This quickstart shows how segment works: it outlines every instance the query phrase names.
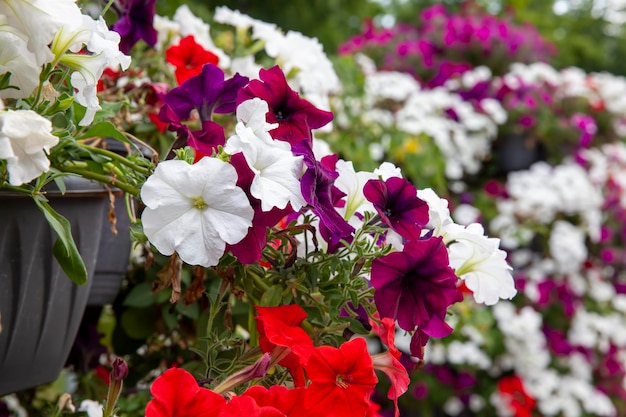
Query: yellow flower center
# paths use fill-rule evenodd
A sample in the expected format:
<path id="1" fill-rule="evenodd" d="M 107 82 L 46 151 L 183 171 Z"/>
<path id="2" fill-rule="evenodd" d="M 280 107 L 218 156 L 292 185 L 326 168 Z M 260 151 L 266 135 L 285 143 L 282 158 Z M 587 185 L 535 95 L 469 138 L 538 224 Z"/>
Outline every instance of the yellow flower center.
<path id="1" fill-rule="evenodd" d="M 193 201 L 194 207 L 198 209 L 199 210 L 203 210 L 207 208 L 208 208 L 208 204 L 204 201 L 202 197 L 201 196 L 193 199 Z"/>

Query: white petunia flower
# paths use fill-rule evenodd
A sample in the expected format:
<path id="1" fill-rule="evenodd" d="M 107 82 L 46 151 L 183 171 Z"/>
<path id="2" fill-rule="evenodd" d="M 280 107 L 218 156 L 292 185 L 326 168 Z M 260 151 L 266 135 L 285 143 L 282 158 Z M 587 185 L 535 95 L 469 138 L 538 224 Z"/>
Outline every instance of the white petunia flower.
<path id="1" fill-rule="evenodd" d="M 150 242 L 164 255 L 171 255 L 176 251 L 184 262 L 192 265 L 211 266 L 216 265 L 224 253 L 226 244 L 236 244 L 246 236 L 251 225 L 254 212 L 244 191 L 236 185 L 237 173 L 231 165 L 218 159 L 205 157 L 193 165 L 181 160 L 168 160 L 160 163 L 142 187 L 141 197 L 146 206 L 142 216 L 144 231 Z"/>
<path id="2" fill-rule="evenodd" d="M 585 241 L 585 232 L 569 222 L 561 220 L 556 220 L 553 225 L 548 244 L 551 257 L 555 260 L 558 271 L 564 273 L 574 273 L 579 272 L 588 255 L 587 247 Z"/>
<path id="3" fill-rule="evenodd" d="M 292 155 L 290 143 L 282 141 L 275 141 L 268 132 L 276 125 L 266 123 L 266 115 L 269 107 L 265 101 L 256 98 L 239 104 L 237 111 L 237 117 L 240 121 L 236 127 L 236 135 L 229 138 L 224 149 L 226 153 L 231 154 L 242 152 L 250 168 L 254 174 L 254 178 L 250 187 L 250 192 L 253 196 L 261 201 L 261 209 L 266 212 L 275 207 L 282 209 L 291 204 L 292 208 L 297 211 L 306 204 L 301 191 L 300 178 L 303 166 L 303 157 Z"/>
<path id="4" fill-rule="evenodd" d="M 336 164 L 336 168 L 339 175 L 335 182 L 335 186 L 341 191 L 346 194 L 346 202 L 345 207 L 338 209 L 343 212 L 344 219 L 350 222 L 354 217 L 354 213 L 363 213 L 367 211 L 374 213 L 375 211 L 374 207 L 365 197 L 363 193 L 363 188 L 369 179 L 377 179 L 376 175 L 372 173 L 363 171 L 356 172 L 351 161 L 338 160 Z"/>
<path id="5" fill-rule="evenodd" d="M 426 226 L 427 229 L 432 229 L 435 236 L 442 236 L 444 232 L 444 228 L 448 225 L 454 223 L 450 215 L 448 205 L 448 201 L 439 197 L 431 188 L 428 188 L 417 191 L 417 196 L 428 204 L 429 210 L 429 222 Z"/>
<path id="6" fill-rule="evenodd" d="M 102 417 L 103 413 L 103 406 L 99 402 L 92 400 L 83 400 L 80 405 L 77 411 L 86 412 L 88 417 Z"/>
<path id="7" fill-rule="evenodd" d="M 51 134 L 52 128 L 51 122 L 33 111 L 29 110 L 8 110 L 0 112 L 0 159 L 6 159 L 10 185 L 18 186 L 28 182 L 49 170 L 50 162 L 46 155 L 52 147 L 58 143 L 58 138 Z"/>
<path id="8" fill-rule="evenodd" d="M 82 14 L 80 9 L 74 0 L 57 0 L 53 1 L 43 0 L 1 0 L 0 5 L 0 15 L 6 16 L 8 24 L 14 28 L 16 34 L 26 41 L 28 50 L 35 55 L 37 66 L 54 60 L 54 55 L 48 47 L 57 32 L 65 25 L 80 22 Z"/>
<path id="9" fill-rule="evenodd" d="M 450 264 L 460 278 L 464 280 L 466 285 L 472 292 L 476 302 L 488 305 L 495 305 L 499 299 L 512 299 L 517 293 L 511 273 L 512 268 L 507 264 L 505 251 L 499 249 L 499 239 L 485 237 L 483 228 L 480 224 L 474 223 L 464 227 L 454 224 L 446 226 L 446 239 L 452 242 L 448 247 L 450 260 Z"/>
<path id="10" fill-rule="evenodd" d="M 20 89 L 9 88 L 0 91 L 0 97 L 5 98 L 24 98 L 29 96 L 38 85 L 41 67 L 37 65 L 35 55 L 26 49 L 26 41 L 15 34 L 8 31 L 4 31 L 5 27 L 6 17 L 0 15 L 0 45 L 3 45 L 0 49 L 0 74 L 11 72 L 10 84 Z"/>
<path id="11" fill-rule="evenodd" d="M 55 37 L 52 46 L 52 50 L 61 62 L 75 70 L 71 76 L 72 86 L 77 90 L 76 101 L 87 109 L 85 116 L 78 124 L 85 126 L 92 122 L 96 111 L 101 108 L 97 96 L 97 83 L 106 68 L 119 66 L 124 71 L 130 64 L 130 57 L 123 54 L 119 49 L 120 35 L 108 29 L 103 19 L 95 20 L 83 14 L 80 26 L 64 26 Z M 76 53 L 86 46 L 90 54 Z"/>

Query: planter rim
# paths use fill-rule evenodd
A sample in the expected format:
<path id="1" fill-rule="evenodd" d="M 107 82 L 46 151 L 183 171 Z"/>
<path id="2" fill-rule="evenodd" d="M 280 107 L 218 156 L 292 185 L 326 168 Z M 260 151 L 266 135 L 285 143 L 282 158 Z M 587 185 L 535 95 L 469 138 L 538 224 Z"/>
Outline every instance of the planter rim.
<path id="1" fill-rule="evenodd" d="M 63 177 L 66 187 L 65 193 L 60 191 L 54 182 L 52 182 L 43 187 L 42 192 L 46 197 L 57 198 L 61 197 L 66 198 L 97 197 L 102 197 L 107 196 L 111 193 L 114 195 L 122 195 L 123 191 L 111 185 L 108 190 L 101 184 L 95 181 L 85 179 L 81 177 L 71 175 Z M 32 198 L 29 194 L 9 190 L 0 188 L 0 196 L 12 198 Z"/>

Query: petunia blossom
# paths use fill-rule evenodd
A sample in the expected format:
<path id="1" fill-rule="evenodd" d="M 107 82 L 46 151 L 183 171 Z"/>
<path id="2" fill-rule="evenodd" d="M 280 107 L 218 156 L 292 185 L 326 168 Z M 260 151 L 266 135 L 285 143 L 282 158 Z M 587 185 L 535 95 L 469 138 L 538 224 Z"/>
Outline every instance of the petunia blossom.
<path id="1" fill-rule="evenodd" d="M 254 211 L 254 216 L 252 222 L 252 226 L 243 240 L 234 245 L 229 245 L 228 248 L 235 257 L 243 264 L 251 264 L 260 261 L 265 247 L 267 243 L 267 233 L 268 229 L 274 226 L 282 219 L 286 216 L 294 212 L 290 205 L 282 209 L 273 208 L 272 210 L 265 212 L 261 209 L 261 201 L 250 194 L 250 188 L 255 176 L 242 153 L 237 153 L 231 156 L 230 161 L 231 165 L 236 169 L 238 176 L 237 185 L 244 190 Z"/>
<path id="2" fill-rule="evenodd" d="M 331 247 L 336 245 L 342 240 L 350 240 L 355 229 L 341 216 L 335 207 L 335 197 L 338 189 L 333 185 L 339 174 L 322 163 L 325 159 L 333 156 L 328 156 L 319 161 L 316 160 L 311 147 L 305 140 L 292 145 L 292 151 L 297 155 L 302 155 L 306 169 L 301 179 L 301 187 L 303 196 L 306 202 L 311 206 L 311 210 L 320 218 L 320 231 Z"/>
<path id="3" fill-rule="evenodd" d="M 429 210 L 428 204 L 424 201 L 417 197 L 417 189 L 407 180 L 402 178 L 392 177 L 385 181 L 373 179 L 368 181 L 363 188 L 363 194 L 373 205 L 383 222 L 406 239 L 419 238 L 423 226 L 427 224 L 429 220 L 428 214 Z"/>
<path id="4" fill-rule="evenodd" d="M 184 369 L 176 368 L 170 368 L 157 378 L 149 388 L 154 398 L 147 404 L 145 417 L 167 417 L 180 416 L 211 417 L 217 415 L 226 404 L 226 400 L 220 395 L 208 389 L 200 387 L 194 377 Z"/>
<path id="5" fill-rule="evenodd" d="M 40 66 L 53 60 L 54 56 L 49 46 L 55 36 L 63 26 L 70 27 L 81 26 L 82 13 L 75 0 L 57 0 L 53 2 L 42 0 L 2 0 L 0 4 L 0 16 L 6 17 L 6 22 L 10 28 L 10 31 L 26 41 L 28 50 L 35 55 L 36 64 Z"/>
<path id="6" fill-rule="evenodd" d="M 459 278 L 463 279 L 465 284 L 471 291 L 476 302 L 488 305 L 495 305 L 499 299 L 512 299 L 516 294 L 515 284 L 511 273 L 512 269 L 506 260 L 507 253 L 499 248 L 500 239 L 484 236 L 483 226 L 477 223 L 473 223 L 465 227 L 454 224 L 447 227 L 446 239 L 450 239 L 449 249 L 450 264 L 454 269 Z"/>
<path id="7" fill-rule="evenodd" d="M 386 351 L 372 356 L 374 369 L 384 372 L 389 377 L 391 384 L 387 394 L 388 398 L 393 400 L 395 409 L 394 416 L 399 417 L 398 398 L 406 392 L 410 383 L 410 379 L 407 371 L 400 361 L 401 353 L 395 345 L 395 335 L 396 325 L 394 320 L 390 318 L 383 318 L 378 325 L 376 320 L 370 318 L 370 323 L 373 331 L 380 339 L 383 344 L 387 347 Z"/>
<path id="8" fill-rule="evenodd" d="M 367 344 L 363 338 L 356 338 L 342 344 L 337 348 L 330 346 L 320 346 L 315 348 L 306 366 L 307 375 L 311 381 L 305 395 L 305 407 L 313 415 L 323 415 L 328 417 L 363 416 L 369 407 L 369 398 L 378 380 L 375 374 L 371 358 L 367 350 Z"/>
<path id="9" fill-rule="evenodd" d="M 260 336 L 259 342 L 263 351 L 273 353 L 277 348 L 285 352 L 285 356 L 279 360 L 279 364 L 288 368 L 294 380 L 296 386 L 304 386 L 304 375 L 302 366 L 308 362 L 313 350 L 313 343 L 311 338 L 300 325 L 307 317 L 306 312 L 297 304 L 277 307 L 256 307 L 258 314 L 256 318 L 257 326 Z"/>
<path id="10" fill-rule="evenodd" d="M 434 337 L 444 337 L 450 334 L 452 329 L 444 320 L 447 309 L 453 303 L 462 301 L 462 294 L 457 288 L 458 279 L 449 265 L 448 253 L 441 237 L 433 237 L 426 239 L 407 241 L 402 252 L 393 252 L 372 262 L 371 284 L 375 289 L 374 299 L 381 318 L 389 317 L 397 320 L 399 326 L 406 331 L 413 331 L 417 326 L 428 335 Z"/>
<path id="11" fill-rule="evenodd" d="M 192 35 L 181 38 L 179 45 L 173 45 L 168 48 L 165 53 L 167 62 L 175 67 L 174 74 L 179 85 L 188 79 L 201 73 L 203 64 L 209 63 L 217 65 L 219 60 L 218 56 L 207 50 L 197 43 Z"/>
<path id="12" fill-rule="evenodd" d="M 141 197 L 146 206 L 142 216 L 144 231 L 150 242 L 164 255 L 170 255 L 176 251 L 184 262 L 192 265 L 211 266 L 216 265 L 224 253 L 226 244 L 235 244 L 246 236 L 254 213 L 243 190 L 236 186 L 237 176 L 235 169 L 229 164 L 216 158 L 205 157 L 193 165 L 181 160 L 170 160 L 161 162 L 142 187 Z"/>
<path id="13" fill-rule="evenodd" d="M 0 74 L 11 73 L 10 84 L 16 88 L 8 88 L 0 90 L 0 98 L 25 98 L 29 96 L 38 85 L 41 69 L 41 67 L 37 65 L 34 54 L 26 49 L 26 41 L 15 34 L 4 30 L 0 32 L 0 44 L 3 46 L 0 49 Z M 0 27 L 7 18 L 0 15 Z"/>
<path id="14" fill-rule="evenodd" d="M 83 126 L 92 123 L 95 112 L 101 108 L 97 96 L 97 84 L 107 67 L 120 67 L 124 71 L 130 64 L 130 57 L 123 54 L 119 49 L 119 43 L 120 39 L 118 34 L 108 29 L 103 18 L 95 20 L 84 14 L 80 26 L 71 26 L 65 27 L 57 33 L 51 45 L 52 50 L 59 62 L 74 70 L 71 76 L 72 87 L 76 90 L 75 100 L 87 109 L 85 117 L 78 123 Z M 90 53 L 79 53 L 85 46 Z"/>
<path id="15" fill-rule="evenodd" d="M 118 5 L 113 6 L 117 9 L 119 17 L 112 27 L 113 30 L 120 34 L 121 38 L 120 49 L 125 53 L 129 53 L 131 49 L 139 40 L 143 40 L 150 46 L 154 46 L 157 41 L 158 34 L 153 24 L 155 13 L 155 8 L 156 0 L 120 0 Z"/>
<path id="16" fill-rule="evenodd" d="M 164 96 L 163 101 L 180 120 L 188 120 L 193 110 L 197 110 L 201 121 L 207 121 L 211 119 L 213 113 L 230 113 L 236 111 L 236 99 L 239 89 L 248 82 L 248 78 L 236 74 L 226 81 L 223 70 L 212 64 L 205 64 L 200 74 L 190 78 L 181 85 L 171 90 Z M 159 118 L 163 117 L 160 112 Z"/>
<path id="17" fill-rule="evenodd" d="M 50 162 L 46 154 L 58 143 L 58 138 L 51 133 L 52 125 L 49 120 L 30 110 L 7 110 L 0 112 L 0 159 L 6 160 L 10 184 L 16 186 L 29 182 L 43 173 L 48 171 L 50 167 Z"/>
<path id="18" fill-rule="evenodd" d="M 284 74 L 279 66 L 275 66 L 269 69 L 261 69 L 259 73 L 260 80 L 251 80 L 249 84 L 239 92 L 237 99 L 238 104 L 254 97 L 259 97 L 268 103 L 270 110 L 267 115 L 267 122 L 272 123 L 278 123 L 278 127 L 269 132 L 274 139 L 286 141 L 293 144 L 303 140 L 312 141 L 311 129 L 321 128 L 333 120 L 333 113 L 321 110 L 306 100 L 300 97 L 298 93 L 289 87 Z"/>
<path id="19" fill-rule="evenodd" d="M 284 209 L 289 203 L 295 212 L 306 204 L 302 196 L 300 180 L 303 164 L 301 156 L 294 156 L 288 143 L 274 140 L 262 127 L 266 124 L 265 120 L 251 119 L 247 125 L 240 121 L 236 126 L 236 134 L 227 140 L 225 152 L 231 155 L 241 151 L 255 175 L 250 187 L 250 192 L 252 196 L 260 200 L 262 210 L 266 212 L 273 208 Z M 261 114 L 267 113 L 267 104 L 259 99 L 253 99 L 240 104 L 237 110 L 248 111 L 244 108 L 252 106 L 261 108 Z"/>
<path id="20" fill-rule="evenodd" d="M 271 407 L 275 408 L 287 416 L 294 417 L 306 415 L 304 408 L 304 400 L 305 388 L 299 387 L 289 389 L 281 385 L 272 385 L 268 388 L 258 385 L 254 385 L 247 389 L 242 395 L 252 397 L 258 406 L 263 407 Z"/>

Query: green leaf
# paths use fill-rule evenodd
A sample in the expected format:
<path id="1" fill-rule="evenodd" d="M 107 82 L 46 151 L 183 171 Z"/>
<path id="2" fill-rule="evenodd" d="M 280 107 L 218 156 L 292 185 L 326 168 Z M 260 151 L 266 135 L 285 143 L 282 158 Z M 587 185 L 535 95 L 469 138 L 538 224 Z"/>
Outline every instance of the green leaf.
<path id="1" fill-rule="evenodd" d="M 112 102 L 100 101 L 101 109 L 96 112 L 94 116 L 93 124 L 97 124 L 100 122 L 112 119 L 118 115 L 120 111 L 123 106 L 127 105 L 127 101 Z"/>
<path id="2" fill-rule="evenodd" d="M 198 303 L 193 303 L 187 306 L 180 302 L 179 301 L 176 305 L 176 311 L 183 315 L 188 317 L 192 319 L 193 320 L 197 320 L 199 316 L 200 310 Z"/>
<path id="3" fill-rule="evenodd" d="M 130 143 L 128 139 L 109 121 L 103 121 L 93 125 L 79 136 L 78 139 L 83 139 L 95 137 L 110 137 L 121 141 L 126 143 Z"/>
<path id="4" fill-rule="evenodd" d="M 155 304 L 157 300 L 157 296 L 152 292 L 151 284 L 147 282 L 142 282 L 133 287 L 124 300 L 122 305 L 129 307 L 146 307 Z"/>
<path id="5" fill-rule="evenodd" d="M 73 238 L 71 231 L 71 225 L 67 219 L 54 210 L 42 196 L 34 198 L 35 203 L 45 216 L 52 229 L 56 232 L 57 238 L 53 245 L 52 252 L 65 274 L 77 285 L 84 285 L 87 281 L 88 276 L 86 268 Z"/>
<path id="6" fill-rule="evenodd" d="M 154 333 L 155 329 L 155 323 L 157 319 L 154 310 L 151 308 L 131 308 L 124 311 L 121 316 L 121 326 L 128 337 L 138 340 L 146 339 Z"/>
<path id="7" fill-rule="evenodd" d="M 278 285 L 273 285 L 266 291 L 264 293 L 261 298 L 260 303 L 263 306 L 276 306 L 280 305 L 282 298 L 282 287 Z"/>

